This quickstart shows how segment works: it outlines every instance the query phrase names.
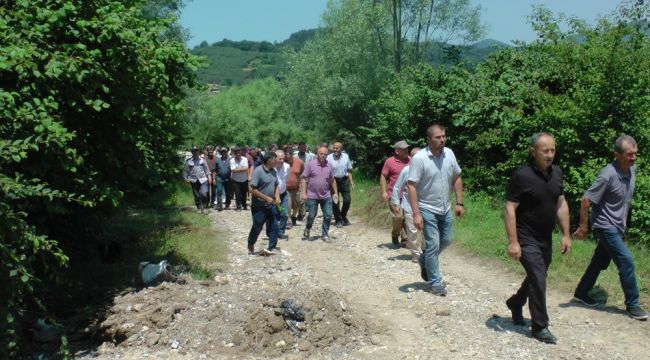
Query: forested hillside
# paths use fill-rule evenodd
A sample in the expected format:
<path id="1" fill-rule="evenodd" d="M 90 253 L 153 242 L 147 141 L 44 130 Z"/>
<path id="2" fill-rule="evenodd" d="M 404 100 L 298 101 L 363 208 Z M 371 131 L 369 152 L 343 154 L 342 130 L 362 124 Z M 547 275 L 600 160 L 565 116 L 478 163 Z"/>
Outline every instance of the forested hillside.
<path id="1" fill-rule="evenodd" d="M 286 59 L 282 52 L 291 51 L 299 51 L 305 46 L 306 42 L 313 39 L 318 30 L 314 28 L 293 33 L 289 38 L 279 43 L 248 41 L 234 41 L 226 39 L 210 44 L 205 41 L 191 50 L 192 54 L 206 57 L 206 66 L 197 70 L 198 82 L 206 84 L 210 83 L 219 84 L 225 86 L 240 85 L 251 80 L 279 76 L 286 68 Z M 501 48 L 508 47 L 505 43 L 490 39 L 486 39 L 470 45 L 450 45 L 432 41 L 426 56 L 428 63 L 434 66 L 441 64 L 448 66 L 463 62 L 473 66 L 485 60 L 489 54 Z"/>

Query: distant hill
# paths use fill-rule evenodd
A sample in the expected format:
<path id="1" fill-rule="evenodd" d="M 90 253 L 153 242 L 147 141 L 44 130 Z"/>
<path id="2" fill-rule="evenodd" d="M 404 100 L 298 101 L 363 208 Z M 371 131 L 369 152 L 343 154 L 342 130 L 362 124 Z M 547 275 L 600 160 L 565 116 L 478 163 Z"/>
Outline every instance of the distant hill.
<path id="1" fill-rule="evenodd" d="M 276 76 L 283 70 L 285 65 L 282 56 L 282 50 L 288 47 L 298 51 L 302 49 L 306 42 L 312 39 L 319 29 L 307 29 L 291 34 L 289 38 L 281 42 L 272 43 L 267 41 L 235 41 L 224 39 L 210 45 L 205 41 L 189 51 L 193 54 L 207 57 L 208 64 L 206 68 L 199 69 L 197 73 L 198 81 L 205 84 L 214 83 L 227 86 L 242 84 L 250 80 L 272 76 Z M 485 60 L 490 53 L 498 49 L 510 45 L 491 39 L 486 39 L 469 46 L 459 46 L 443 45 L 435 43 L 430 46 L 428 60 L 432 64 L 442 64 L 449 65 L 463 60 L 472 66 Z"/>

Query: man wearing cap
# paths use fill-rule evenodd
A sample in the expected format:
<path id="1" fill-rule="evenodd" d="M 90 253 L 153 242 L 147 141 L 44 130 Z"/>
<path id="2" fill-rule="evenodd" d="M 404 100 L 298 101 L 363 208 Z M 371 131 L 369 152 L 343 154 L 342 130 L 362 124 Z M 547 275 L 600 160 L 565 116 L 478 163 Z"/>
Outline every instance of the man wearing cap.
<path id="1" fill-rule="evenodd" d="M 200 150 L 196 147 L 191 148 L 192 157 L 186 161 L 183 171 L 183 177 L 185 181 L 191 184 L 196 207 L 203 213 L 203 205 L 207 203 L 209 188 L 208 190 L 209 183 L 210 171 L 207 164 L 204 159 L 200 157 Z"/>
<path id="2" fill-rule="evenodd" d="M 335 202 L 333 205 L 333 212 L 335 219 L 335 226 L 338 228 L 349 225 L 350 223 L 347 217 L 351 202 L 351 192 L 354 188 L 354 183 L 352 175 L 352 165 L 349 157 L 347 153 L 343 152 L 343 145 L 339 142 L 335 142 L 332 146 L 332 152 L 327 157 L 327 161 L 332 165 L 332 172 L 336 182 L 336 187 L 342 198 L 342 204 Z"/>
<path id="3" fill-rule="evenodd" d="M 408 247 L 412 253 L 412 262 L 418 262 L 420 258 L 421 252 L 420 246 L 418 245 L 417 234 L 418 231 L 413 222 L 412 210 L 409 203 L 407 188 L 407 183 L 409 172 L 409 165 L 407 164 L 400 173 L 396 182 L 392 190 L 390 201 L 391 208 L 396 207 L 401 207 L 404 217 L 404 227 L 403 227 Z M 414 147 L 411 151 L 411 157 L 415 156 L 420 151 L 420 147 Z"/>
<path id="4" fill-rule="evenodd" d="M 223 210 L 222 203 L 225 191 L 225 208 L 229 209 L 232 198 L 232 192 L 230 186 L 231 171 L 230 166 L 230 158 L 228 155 L 228 150 L 226 147 L 222 147 L 219 151 L 219 156 L 216 160 L 216 171 L 215 175 L 216 189 L 216 198 L 214 206 L 219 211 Z"/>
<path id="5" fill-rule="evenodd" d="M 393 245 L 397 248 L 401 247 L 399 237 L 402 230 L 404 220 L 403 213 L 398 203 L 396 205 L 389 202 L 395 184 L 401 172 L 410 162 L 408 151 L 409 146 L 406 141 L 400 140 L 394 144 L 394 155 L 388 158 L 384 163 L 380 177 L 380 183 L 383 200 L 387 203 L 391 213 L 392 223 L 392 228 L 391 235 Z M 398 195 L 397 200 L 401 197 Z"/>
<path id="6" fill-rule="evenodd" d="M 235 155 L 230 159 L 231 179 L 231 183 L 236 202 L 236 209 L 238 210 L 247 209 L 246 202 L 246 195 L 248 191 L 249 170 L 247 158 L 243 156 L 240 147 L 235 147 L 233 151 Z"/>

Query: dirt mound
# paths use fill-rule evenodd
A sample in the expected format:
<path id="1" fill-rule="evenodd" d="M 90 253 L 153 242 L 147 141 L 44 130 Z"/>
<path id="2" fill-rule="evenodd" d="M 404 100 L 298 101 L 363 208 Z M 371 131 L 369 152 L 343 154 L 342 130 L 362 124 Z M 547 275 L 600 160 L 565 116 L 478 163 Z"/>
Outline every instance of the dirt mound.
<path id="1" fill-rule="evenodd" d="M 262 306 L 252 311 L 251 316 L 244 326 L 244 342 L 241 346 L 255 353 L 270 356 L 275 356 L 295 348 L 302 352 L 317 352 L 335 345 L 344 347 L 368 339 L 368 323 L 348 307 L 344 299 L 334 292 L 328 289 L 319 289 L 298 295 L 300 300 L 288 299 L 283 301 L 292 300 L 304 311 L 304 321 L 298 321 L 290 318 L 283 314 L 281 301 L 287 294 L 280 295 L 274 299 L 265 301 Z"/>
<path id="2" fill-rule="evenodd" d="M 330 354 L 347 354 L 370 341 L 369 329 L 375 330 L 376 326 L 369 326 L 369 320 L 348 306 L 347 300 L 331 289 L 314 286 L 305 269 L 298 267 L 290 257 L 277 256 L 270 259 L 258 257 L 243 260 L 232 272 L 217 277 L 212 281 L 190 281 L 186 284 L 166 283 L 116 297 L 101 327 L 105 342 L 94 355 L 116 356 L 134 349 L 153 355 L 162 352 L 174 351 L 179 355 L 202 354 L 215 357 L 236 357 L 244 354 L 269 357 L 308 357 L 326 352 Z"/>

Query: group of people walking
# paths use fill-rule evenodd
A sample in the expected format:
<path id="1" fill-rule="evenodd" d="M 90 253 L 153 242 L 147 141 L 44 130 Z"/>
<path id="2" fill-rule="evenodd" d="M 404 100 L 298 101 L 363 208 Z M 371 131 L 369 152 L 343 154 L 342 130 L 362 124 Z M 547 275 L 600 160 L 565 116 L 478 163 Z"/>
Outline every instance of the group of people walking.
<path id="1" fill-rule="evenodd" d="M 401 140 L 395 144 L 395 154 L 385 161 L 380 178 L 382 197 L 388 204 L 392 219 L 392 243 L 397 247 L 406 247 L 411 250 L 414 262 L 419 262 L 422 277 L 428 284 L 430 293 L 440 296 L 447 295 L 446 284 L 441 277 L 439 255 L 451 242 L 452 214 L 459 218 L 464 215 L 463 188 L 460 168 L 452 150 L 445 146 L 446 136 L 445 128 L 439 125 L 431 125 L 426 132 L 427 148 L 412 148 L 409 156 L 407 143 Z M 560 248 L 562 255 L 568 254 L 571 247 L 569 209 L 563 193 L 563 172 L 554 162 L 556 146 L 555 139 L 551 134 L 542 132 L 532 135 L 528 163 L 514 171 L 507 186 L 504 219 L 508 243 L 507 254 L 522 264 L 526 275 L 518 291 L 505 302 L 511 312 L 513 322 L 518 325 L 526 325 L 523 315 L 523 306 L 528 302 L 532 322 L 531 327 L 533 337 L 545 343 L 556 343 L 557 339 L 548 329 L 549 321 L 546 305 L 546 277 L 552 257 L 552 233 L 557 222 L 562 233 Z M 583 240 L 591 227 L 598 241 L 593 257 L 575 290 L 573 301 L 591 307 L 601 305 L 588 294 L 594 286 L 599 275 L 612 261 L 617 266 L 621 285 L 623 289 L 627 314 L 634 319 L 647 321 L 648 315 L 640 306 L 639 292 L 632 255 L 623 239 L 635 187 L 637 143 L 630 135 L 621 135 L 616 139 L 613 149 L 614 160 L 601 170 L 594 182 L 583 195 L 579 212 L 580 224 L 573 237 Z M 424 252 L 417 243 L 417 231 L 422 231 L 424 239 Z M 455 195 L 455 203 L 451 199 L 452 191 Z"/>
<path id="2" fill-rule="evenodd" d="M 219 148 L 220 157 L 214 160 L 213 149 L 208 146 L 202 158 L 196 148 L 185 164 L 184 177 L 192 186 L 198 209 L 213 185 L 216 195 L 212 198 L 217 210 L 228 209 L 234 192 L 236 200 L 236 209 L 246 209 L 246 194 L 250 192 L 253 223 L 248 238 L 248 250 L 251 255 L 258 237 L 265 224 L 269 245 L 261 253 L 266 256 L 278 253 L 277 239 L 288 239 L 284 229 L 299 224 L 308 213 L 302 239 L 309 239 L 319 206 L 323 216 L 320 235 L 323 241 L 329 241 L 329 230 L 332 214 L 337 228 L 349 225 L 348 213 L 354 182 L 352 175 L 352 162 L 339 142 L 330 145 L 320 144 L 312 154 L 304 143 L 278 149 L 271 146 L 262 154 L 257 149 Z M 385 161 L 379 179 L 381 194 L 391 214 L 391 242 L 397 248 L 405 247 L 411 251 L 413 262 L 419 263 L 422 277 L 428 284 L 428 292 L 438 296 L 447 296 L 447 284 L 443 279 L 440 267 L 440 254 L 452 241 L 452 217 L 462 218 L 465 210 L 461 170 L 453 151 L 446 146 L 446 128 L 435 123 L 426 130 L 426 148 L 412 147 L 404 140 L 394 143 L 394 154 Z M 569 209 L 563 193 L 563 172 L 554 163 L 556 143 L 552 134 L 542 132 L 532 135 L 528 162 L 513 172 L 506 188 L 504 217 L 508 255 L 522 264 L 526 274 L 519 290 L 505 302 L 515 324 L 526 325 L 523 315 L 523 306 L 528 302 L 533 337 L 545 343 L 556 343 L 556 339 L 548 329 L 549 319 L 546 307 L 546 277 L 552 257 L 552 234 L 557 222 L 562 233 L 560 248 L 562 255 L 568 254 L 571 247 Z M 621 135 L 614 143 L 614 160 L 602 169 L 581 200 L 579 226 L 572 236 L 583 240 L 591 227 L 598 240 L 593 257 L 576 288 L 573 300 L 590 307 L 600 305 L 589 294 L 601 272 L 613 261 L 617 267 L 625 298 L 626 311 L 633 319 L 646 320 L 648 316 L 639 304 L 639 292 L 632 255 L 623 239 L 635 187 L 637 142 L 629 135 Z M 418 232 L 424 237 L 423 245 L 418 244 Z M 225 208 L 220 204 L 225 192 Z"/>
<path id="3" fill-rule="evenodd" d="M 331 219 L 333 214 L 336 228 L 351 225 L 348 217 L 351 201 L 350 193 L 354 187 L 351 160 L 339 141 L 330 145 L 326 144 L 317 145 L 316 154 L 310 152 L 305 143 L 286 145 L 281 149 L 271 144 L 264 153 L 257 148 L 223 147 L 219 149 L 220 156 L 215 158 L 213 146 L 206 146 L 203 155 L 198 148 L 192 148 L 192 157 L 186 160 L 183 175 L 185 180 L 191 183 L 197 209 L 201 211 L 212 204 L 217 211 L 229 210 L 232 198 L 236 200 L 235 210 L 247 210 L 247 198 L 249 193 L 253 222 L 248 239 L 249 254 L 255 254 L 255 244 L 265 225 L 269 246 L 261 251 L 262 255 L 278 254 L 277 239 L 288 240 L 287 228 L 300 225 L 307 217 L 302 239 L 308 240 L 320 206 L 323 218 L 320 234 L 321 240 L 328 242 Z"/>

